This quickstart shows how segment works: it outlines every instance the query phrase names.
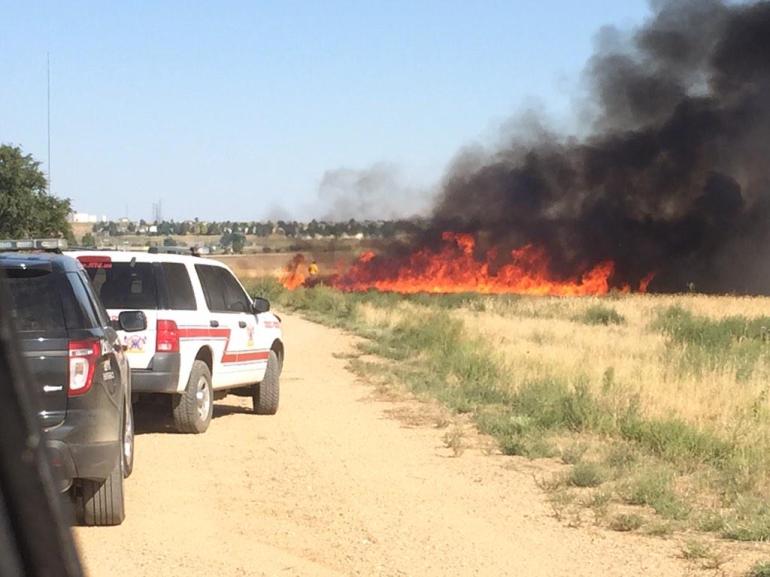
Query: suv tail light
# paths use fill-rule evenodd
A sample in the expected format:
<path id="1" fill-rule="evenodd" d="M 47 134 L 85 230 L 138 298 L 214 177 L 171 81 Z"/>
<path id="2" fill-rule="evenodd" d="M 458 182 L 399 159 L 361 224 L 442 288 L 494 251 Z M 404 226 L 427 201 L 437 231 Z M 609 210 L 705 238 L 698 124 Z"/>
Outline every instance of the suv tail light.
<path id="1" fill-rule="evenodd" d="M 93 382 L 93 378 L 97 362 L 101 354 L 101 344 L 99 340 L 78 340 L 69 342 L 69 388 L 68 392 L 69 396 L 76 396 L 85 394 L 91 389 Z"/>
<path id="2" fill-rule="evenodd" d="M 166 353 L 171 352 L 179 352 L 179 337 L 178 328 L 175 322 L 170 320 L 162 320 L 158 319 L 156 325 L 156 352 L 162 352 Z"/>

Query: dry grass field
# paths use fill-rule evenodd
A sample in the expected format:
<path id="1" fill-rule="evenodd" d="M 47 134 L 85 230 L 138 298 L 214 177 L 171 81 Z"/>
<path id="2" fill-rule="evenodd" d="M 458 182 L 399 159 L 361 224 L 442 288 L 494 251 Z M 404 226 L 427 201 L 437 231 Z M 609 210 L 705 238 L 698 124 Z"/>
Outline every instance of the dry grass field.
<path id="1" fill-rule="evenodd" d="M 510 364 L 515 387 L 530 380 L 549 379 L 588 383 L 592 393 L 600 394 L 610 380 L 630 395 L 638 395 L 646 416 L 664 418 L 674 415 L 700 427 L 716 429 L 740 436 L 749 432 L 734 429 L 743 426 L 746 413 L 766 398 L 770 374 L 763 329 L 765 319 L 770 332 L 770 298 L 752 298 L 691 296 L 639 296 L 622 297 L 610 302 L 603 299 L 529 299 L 497 306 L 493 302 L 486 312 L 463 311 L 466 327 L 484 336 Z M 737 334 L 734 340 L 710 346 L 701 339 L 708 339 L 709 320 L 717 323 L 729 317 L 760 318 L 762 323 L 759 335 Z M 660 317 L 678 308 L 702 318 L 704 334 L 694 335 L 692 341 L 677 342 L 660 324 Z M 756 349 L 752 337 L 760 338 Z"/>
<path id="2" fill-rule="evenodd" d="M 279 277 L 288 263 L 296 253 L 267 253 L 255 255 L 217 255 L 212 257 L 225 263 L 242 279 L 246 280 L 264 277 Z M 308 261 L 315 259 L 322 273 L 329 274 L 345 269 L 358 254 L 352 251 L 319 251 L 302 252 Z"/>
<path id="3" fill-rule="evenodd" d="M 770 298 L 632 295 L 583 298 L 453 295 L 346 294 L 323 287 L 286 292 L 269 280 L 254 284 L 254 291 L 269 295 L 279 304 L 327 324 L 345 327 L 366 338 L 358 356 L 350 360 L 351 367 L 371 382 L 405 388 L 416 395 L 438 399 L 456 415 L 470 417 L 479 431 L 494 438 L 500 451 L 550 462 L 541 479 L 543 489 L 551 494 L 555 514 L 569 523 L 592 522 L 621 531 L 638 531 L 662 535 L 685 532 L 737 541 L 770 540 L 770 509 L 766 497 L 770 482 Z M 447 444 L 460 448 L 465 442 L 455 430 L 447 430 Z"/>

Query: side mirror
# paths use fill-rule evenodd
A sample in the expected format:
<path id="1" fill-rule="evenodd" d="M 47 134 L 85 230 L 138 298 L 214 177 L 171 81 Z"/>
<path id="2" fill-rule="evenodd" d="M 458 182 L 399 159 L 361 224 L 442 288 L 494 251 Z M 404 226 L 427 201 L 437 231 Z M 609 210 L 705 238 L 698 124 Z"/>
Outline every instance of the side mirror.
<path id="1" fill-rule="evenodd" d="M 147 326 L 147 320 L 145 314 L 141 311 L 124 311 L 119 314 L 118 323 L 118 328 L 126 332 L 136 332 L 146 330 Z"/>
<path id="2" fill-rule="evenodd" d="M 256 297 L 253 302 L 253 313 L 258 314 L 268 312 L 270 309 L 270 303 L 267 299 L 260 297 Z"/>

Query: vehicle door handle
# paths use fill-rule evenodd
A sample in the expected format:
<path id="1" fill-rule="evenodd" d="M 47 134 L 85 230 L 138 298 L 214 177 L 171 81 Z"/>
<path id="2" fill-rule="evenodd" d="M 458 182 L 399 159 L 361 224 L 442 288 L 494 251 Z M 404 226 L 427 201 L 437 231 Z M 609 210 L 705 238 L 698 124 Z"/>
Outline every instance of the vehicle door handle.
<path id="1" fill-rule="evenodd" d="M 210 322 L 210 326 L 215 328 L 219 326 L 219 322 L 216 320 L 211 320 Z"/>
<path id="2" fill-rule="evenodd" d="M 247 327 L 247 323 L 246 322 L 241 320 L 239 323 L 238 322 L 240 328 L 245 328 Z"/>

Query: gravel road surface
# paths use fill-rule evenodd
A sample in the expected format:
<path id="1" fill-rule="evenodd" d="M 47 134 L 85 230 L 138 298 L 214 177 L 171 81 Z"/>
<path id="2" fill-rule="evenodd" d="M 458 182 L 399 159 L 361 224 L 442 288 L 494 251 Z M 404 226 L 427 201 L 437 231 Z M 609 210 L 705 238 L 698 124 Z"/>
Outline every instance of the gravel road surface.
<path id="1" fill-rule="evenodd" d="M 74 529 L 89 574 L 95 577 L 252 576 L 522 576 L 682 576 L 693 568 L 679 557 L 680 547 L 674 542 L 583 527 L 571 529 L 555 519 L 525 460 L 468 451 L 457 459 L 442 444 L 443 431 L 427 426 L 410 427 L 392 416 L 393 403 L 373 399 L 371 386 L 360 384 L 335 354 L 352 350 L 353 337 L 286 314 L 284 324 L 287 358 L 282 383 L 282 405 L 275 418 L 251 415 L 248 400 L 231 397 L 218 402 L 208 433 L 196 436 L 168 433 L 165 422 L 154 414 L 138 414 L 135 473 L 127 482 L 127 519 L 121 527 Z"/>

